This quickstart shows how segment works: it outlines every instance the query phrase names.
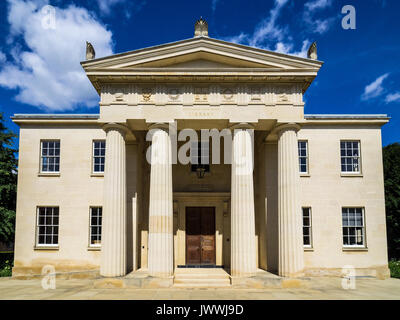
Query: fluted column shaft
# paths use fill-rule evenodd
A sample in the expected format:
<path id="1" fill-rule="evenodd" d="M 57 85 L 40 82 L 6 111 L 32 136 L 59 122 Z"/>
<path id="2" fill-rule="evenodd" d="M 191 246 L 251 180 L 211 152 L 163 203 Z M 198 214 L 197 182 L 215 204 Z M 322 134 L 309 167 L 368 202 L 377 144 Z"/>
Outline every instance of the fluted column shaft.
<path id="1" fill-rule="evenodd" d="M 251 135 L 248 130 L 236 129 L 234 132 L 232 156 L 231 196 L 231 275 L 234 277 L 246 277 L 253 276 L 256 271 L 255 221 L 254 199 L 253 178 L 253 151 Z"/>
<path id="2" fill-rule="evenodd" d="M 100 275 L 108 277 L 114 277 L 126 275 L 126 164 L 125 127 L 115 124 L 110 124 L 103 127 L 107 134 L 106 139 L 105 171 L 104 176 L 104 198 L 102 222 L 102 241 L 101 256 Z"/>
<path id="3" fill-rule="evenodd" d="M 173 275 L 173 207 L 172 184 L 172 163 L 171 140 L 169 134 L 163 129 L 155 128 L 152 138 L 151 153 L 150 195 L 149 204 L 149 227 L 148 250 L 148 268 L 150 276 L 161 277 L 169 277 Z"/>
<path id="4" fill-rule="evenodd" d="M 299 173 L 297 132 L 299 128 L 296 124 L 289 124 L 278 127 L 278 135 L 279 139 L 278 144 L 278 205 L 279 245 L 279 276 L 293 277 L 301 275 L 304 268 L 304 258 L 302 234 L 302 223 L 301 210 L 299 202 L 299 186 L 300 182 Z"/>

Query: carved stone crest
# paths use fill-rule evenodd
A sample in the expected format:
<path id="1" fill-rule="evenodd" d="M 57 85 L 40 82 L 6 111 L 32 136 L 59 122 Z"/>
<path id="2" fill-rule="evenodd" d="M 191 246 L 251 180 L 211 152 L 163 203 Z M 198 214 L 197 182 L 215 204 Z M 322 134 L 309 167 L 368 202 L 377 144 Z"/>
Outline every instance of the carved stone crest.
<path id="1" fill-rule="evenodd" d="M 143 88 L 142 91 L 142 98 L 144 102 L 150 102 L 151 100 L 151 96 L 152 98 L 153 93 L 151 88 Z"/>
<path id="2" fill-rule="evenodd" d="M 232 89 L 230 88 L 225 88 L 222 93 L 224 100 L 229 101 L 231 101 L 233 99 L 234 95 L 234 93 Z"/>
<path id="3" fill-rule="evenodd" d="M 175 101 L 179 100 L 180 96 L 180 92 L 179 88 L 170 88 L 168 92 L 168 96 L 171 101 Z"/>

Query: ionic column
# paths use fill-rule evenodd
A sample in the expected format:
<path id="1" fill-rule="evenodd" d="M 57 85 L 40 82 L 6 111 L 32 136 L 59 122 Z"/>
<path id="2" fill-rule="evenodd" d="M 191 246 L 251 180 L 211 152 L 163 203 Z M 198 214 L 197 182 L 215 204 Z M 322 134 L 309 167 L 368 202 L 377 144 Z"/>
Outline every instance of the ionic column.
<path id="1" fill-rule="evenodd" d="M 173 206 L 172 183 L 172 161 L 171 140 L 167 131 L 167 127 L 163 125 L 155 125 L 149 129 L 153 130 L 151 150 L 150 198 L 149 201 L 149 227 L 148 250 L 148 267 L 149 275 L 156 277 L 171 277 L 173 274 Z"/>
<path id="2" fill-rule="evenodd" d="M 234 277 L 249 277 L 255 275 L 257 269 L 256 264 L 255 224 L 254 196 L 253 181 L 253 141 L 249 129 L 253 128 L 246 124 L 242 124 L 232 128 L 234 132 L 232 151 L 231 197 L 231 275 Z"/>
<path id="3" fill-rule="evenodd" d="M 104 126 L 103 128 L 106 132 L 106 150 L 105 161 L 104 184 L 104 197 L 102 223 L 102 241 L 101 256 L 100 275 L 107 277 L 116 277 L 126 275 L 126 158 L 125 135 L 128 129 L 121 125 L 112 123 Z"/>
<path id="4" fill-rule="evenodd" d="M 297 131 L 301 128 L 295 123 L 280 126 L 276 129 L 279 138 L 278 143 L 278 215 L 279 237 L 279 276 L 293 277 L 302 275 L 304 265 L 302 231 L 302 221 L 301 210 L 299 200 L 299 187 L 300 183 L 299 172 Z"/>

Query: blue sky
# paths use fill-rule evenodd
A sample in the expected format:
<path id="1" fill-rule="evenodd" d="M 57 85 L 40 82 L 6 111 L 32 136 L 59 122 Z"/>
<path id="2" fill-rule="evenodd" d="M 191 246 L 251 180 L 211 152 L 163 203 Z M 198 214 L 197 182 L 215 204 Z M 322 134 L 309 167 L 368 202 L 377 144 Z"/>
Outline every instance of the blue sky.
<path id="1" fill-rule="evenodd" d="M 127 0 L 48 1 L 44 0 L 5 0 L 0 2 L 0 111 L 4 113 L 9 127 L 17 133 L 18 129 L 8 118 L 15 113 L 98 113 L 98 98 L 78 63 L 84 59 L 86 39 L 93 43 L 98 57 L 193 37 L 193 24 L 201 15 L 208 21 L 210 37 L 250 45 L 265 49 L 303 56 L 310 42 L 317 41 L 319 59 L 325 62 L 318 76 L 305 95 L 305 112 L 309 114 L 380 114 L 385 113 L 392 117 L 391 122 L 383 127 L 383 145 L 400 141 L 400 35 L 400 0 L 304 0 L 254 0 L 250 1 L 228 0 L 177 1 Z M 356 30 L 346 30 L 342 29 L 342 8 L 346 5 L 353 5 L 356 10 Z"/>

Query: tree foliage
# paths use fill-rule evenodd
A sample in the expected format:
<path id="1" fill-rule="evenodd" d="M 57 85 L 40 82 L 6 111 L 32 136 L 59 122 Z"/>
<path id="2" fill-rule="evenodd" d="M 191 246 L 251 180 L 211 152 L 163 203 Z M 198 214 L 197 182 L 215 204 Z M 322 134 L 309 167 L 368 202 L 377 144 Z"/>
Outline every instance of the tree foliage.
<path id="1" fill-rule="evenodd" d="M 10 243 L 14 242 L 15 224 L 16 194 L 17 176 L 17 167 L 16 150 L 12 148 L 13 138 L 17 136 L 6 128 L 4 124 L 3 114 L 0 112 L 0 242 L 6 243 Z"/>
<path id="2" fill-rule="evenodd" d="M 386 211 L 387 227 L 388 245 L 389 259 L 400 259 L 400 143 L 394 143 L 383 148 L 384 175 L 385 181 L 385 191 Z"/>

